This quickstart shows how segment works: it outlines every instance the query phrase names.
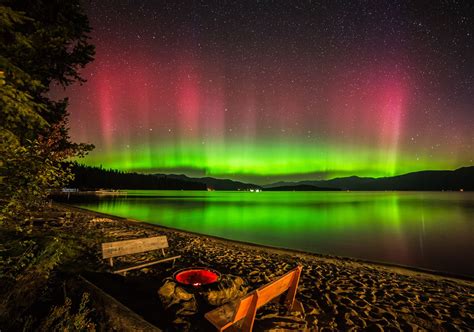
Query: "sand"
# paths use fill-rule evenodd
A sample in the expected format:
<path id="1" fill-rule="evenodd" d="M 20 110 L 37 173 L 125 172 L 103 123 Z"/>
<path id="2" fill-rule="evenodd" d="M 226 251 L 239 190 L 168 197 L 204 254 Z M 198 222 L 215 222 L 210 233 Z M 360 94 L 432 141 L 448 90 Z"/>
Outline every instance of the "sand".
<path id="1" fill-rule="evenodd" d="M 295 252 L 245 244 L 170 229 L 115 217 L 102 215 L 75 208 L 60 206 L 63 211 L 73 211 L 73 215 L 68 217 L 69 223 L 77 223 L 69 227 L 76 228 L 79 224 L 84 233 L 100 235 L 89 239 L 95 243 L 89 248 L 99 248 L 100 242 L 123 240 L 150 236 L 167 235 L 172 255 L 182 255 L 174 267 L 169 266 L 145 269 L 128 274 L 125 278 L 144 276 L 165 276 L 180 268 L 191 266 L 208 266 L 223 273 L 241 277 L 250 291 L 257 288 L 298 265 L 304 266 L 296 298 L 304 305 L 304 314 L 291 316 L 277 315 L 272 305 L 259 311 L 255 330 L 261 330 L 282 327 L 290 329 L 327 331 L 332 330 L 400 330 L 417 331 L 421 330 L 440 331 L 474 330 L 474 280 L 464 280 L 416 271 L 404 268 L 368 263 L 350 259 Z M 108 271 L 107 262 L 101 259 L 99 250 L 91 253 L 96 259 L 98 271 Z M 192 330 L 206 325 L 196 324 L 191 318 L 191 325 L 181 325 Z M 145 261 L 153 254 L 143 254 L 137 259 Z"/>

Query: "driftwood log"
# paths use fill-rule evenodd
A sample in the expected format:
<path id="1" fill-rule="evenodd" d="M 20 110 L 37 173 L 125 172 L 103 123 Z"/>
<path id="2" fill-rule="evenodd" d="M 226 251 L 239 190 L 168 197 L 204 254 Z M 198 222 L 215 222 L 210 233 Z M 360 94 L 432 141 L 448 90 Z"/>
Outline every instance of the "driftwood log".
<path id="1" fill-rule="evenodd" d="M 133 331 L 156 332 L 162 331 L 162 330 L 148 322 L 136 313 L 99 288 L 82 276 L 78 276 L 68 280 L 65 285 L 67 296 L 77 298 L 81 298 L 82 294 L 86 292 L 90 294 L 90 298 L 91 304 L 94 308 L 96 313 L 104 319 L 100 322 L 105 326 L 98 326 L 99 330 Z"/>

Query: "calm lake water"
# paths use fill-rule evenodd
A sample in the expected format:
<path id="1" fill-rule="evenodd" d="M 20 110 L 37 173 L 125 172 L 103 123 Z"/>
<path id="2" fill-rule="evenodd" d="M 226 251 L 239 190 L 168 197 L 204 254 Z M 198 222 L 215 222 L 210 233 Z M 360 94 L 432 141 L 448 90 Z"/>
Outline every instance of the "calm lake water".
<path id="1" fill-rule="evenodd" d="M 91 210 L 169 227 L 236 240 L 318 253 L 360 258 L 373 261 L 386 262 L 474 276 L 474 193 L 387 192 L 240 192 L 162 191 L 129 191 L 127 197 L 104 198 L 75 205 Z"/>

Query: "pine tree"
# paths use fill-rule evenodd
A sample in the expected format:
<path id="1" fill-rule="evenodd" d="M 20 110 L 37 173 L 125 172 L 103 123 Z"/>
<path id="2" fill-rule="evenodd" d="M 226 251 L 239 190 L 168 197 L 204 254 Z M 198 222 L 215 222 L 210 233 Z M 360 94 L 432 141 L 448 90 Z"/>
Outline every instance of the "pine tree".
<path id="1" fill-rule="evenodd" d="M 89 145 L 72 143 L 68 134 L 67 113 L 68 99 L 56 101 L 50 99 L 47 94 L 52 84 L 59 84 L 65 87 L 75 82 L 84 82 L 79 72 L 86 64 L 93 60 L 94 48 L 90 43 L 89 35 L 91 28 L 78 0 L 65 1 L 57 0 L 17 0 L 3 1 L 0 7 L 0 204 L 1 210 L 0 221 L 25 221 L 30 213 L 43 207 L 50 189 L 61 187 L 71 179 L 71 173 L 69 169 L 62 166 L 64 161 L 77 156 L 82 156 L 93 147 Z"/>

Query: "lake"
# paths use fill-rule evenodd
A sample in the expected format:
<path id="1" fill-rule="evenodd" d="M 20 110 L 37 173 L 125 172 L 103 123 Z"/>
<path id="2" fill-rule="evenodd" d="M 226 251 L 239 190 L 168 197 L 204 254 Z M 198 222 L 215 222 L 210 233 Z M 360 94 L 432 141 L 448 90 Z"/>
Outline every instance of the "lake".
<path id="1" fill-rule="evenodd" d="M 358 258 L 366 260 L 398 264 L 465 275 L 474 276 L 474 193 L 458 192 L 264 192 L 144 191 L 128 191 L 128 197 L 105 197 L 75 205 L 91 210 L 182 230 L 259 244 L 318 253 Z"/>

